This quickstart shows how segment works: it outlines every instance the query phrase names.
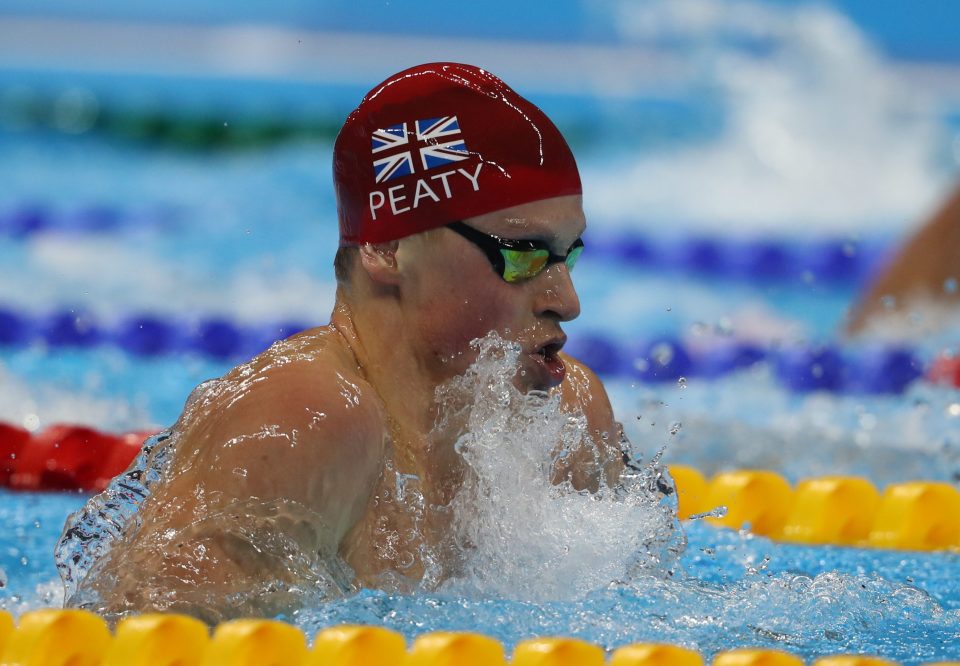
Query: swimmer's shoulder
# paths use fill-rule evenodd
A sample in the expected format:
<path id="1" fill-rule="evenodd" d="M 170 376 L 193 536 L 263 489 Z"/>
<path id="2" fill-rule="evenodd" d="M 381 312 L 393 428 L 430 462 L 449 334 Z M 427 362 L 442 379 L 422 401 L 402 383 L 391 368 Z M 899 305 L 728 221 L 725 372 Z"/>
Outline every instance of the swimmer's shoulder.
<path id="1" fill-rule="evenodd" d="M 585 364 L 561 351 L 560 357 L 564 362 L 566 369 L 565 377 L 559 388 L 563 405 L 572 407 L 577 405 L 592 421 L 596 421 L 598 426 L 605 421 L 610 421 L 612 428 L 613 415 L 612 408 L 605 387 L 596 373 Z"/>
<path id="2" fill-rule="evenodd" d="M 226 375 L 228 403 L 236 402 L 232 417 L 243 423 L 246 413 L 267 423 L 274 421 L 284 429 L 299 429 L 303 435 L 315 432 L 342 439 L 342 435 L 368 435 L 372 439 L 377 439 L 385 424 L 382 407 L 376 392 L 362 374 L 353 356 L 330 327 L 320 327 L 302 333 L 275 345 L 251 363 L 251 367 Z"/>
<path id="3" fill-rule="evenodd" d="M 561 403 L 565 409 L 581 411 L 586 417 L 592 434 L 601 441 L 618 442 L 622 432 L 622 426 L 616 419 L 605 387 L 594 371 L 585 364 L 574 358 L 561 352 L 560 356 L 564 361 L 567 371 L 564 379 L 559 388 L 561 392 Z"/>
<path id="4" fill-rule="evenodd" d="M 278 342 L 246 363 L 240 364 L 218 379 L 202 384 L 197 390 L 199 397 L 191 396 L 190 402 L 203 401 L 209 411 L 228 409 L 236 403 L 259 414 L 266 407 L 274 415 L 299 411 L 301 407 L 322 404 L 333 413 L 338 406 L 350 412 L 351 418 L 379 416 L 379 401 L 374 390 L 362 375 L 352 354 L 332 327 L 324 326 L 307 330 Z"/>
<path id="5" fill-rule="evenodd" d="M 235 368 L 207 388 L 178 426 L 182 436 L 198 454 L 193 467 L 220 481 L 203 480 L 229 494 L 248 493 L 259 496 L 287 496 L 312 505 L 329 505 L 333 489 L 349 504 L 354 490 L 361 492 L 377 478 L 381 470 L 386 434 L 385 418 L 378 396 L 350 359 L 324 329 L 318 329 L 276 345 L 248 363 Z"/>

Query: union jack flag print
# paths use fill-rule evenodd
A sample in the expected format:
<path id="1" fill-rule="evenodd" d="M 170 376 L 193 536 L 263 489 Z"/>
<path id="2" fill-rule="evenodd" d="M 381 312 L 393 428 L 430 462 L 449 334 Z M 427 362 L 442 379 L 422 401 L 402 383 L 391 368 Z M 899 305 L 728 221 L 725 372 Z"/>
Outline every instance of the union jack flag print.
<path id="1" fill-rule="evenodd" d="M 456 115 L 438 118 L 414 120 L 415 134 L 412 143 L 407 123 L 401 123 L 374 132 L 372 136 L 372 154 L 382 156 L 373 160 L 376 183 L 380 183 L 396 178 L 412 174 L 416 171 L 414 159 L 414 152 L 419 153 L 419 168 L 424 171 L 467 159 L 469 156 Z"/>

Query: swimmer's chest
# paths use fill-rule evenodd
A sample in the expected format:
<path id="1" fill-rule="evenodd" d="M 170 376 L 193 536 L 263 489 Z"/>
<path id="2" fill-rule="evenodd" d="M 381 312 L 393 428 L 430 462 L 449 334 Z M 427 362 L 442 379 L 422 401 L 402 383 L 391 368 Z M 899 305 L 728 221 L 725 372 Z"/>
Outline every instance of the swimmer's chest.
<path id="1" fill-rule="evenodd" d="M 449 532 L 450 522 L 447 509 L 439 509 L 429 498 L 430 494 L 417 476 L 396 471 L 393 461 L 389 459 L 360 519 L 348 533 L 342 542 L 339 550 L 342 557 L 354 570 L 359 584 L 364 585 L 381 578 L 384 573 L 395 572 L 417 581 L 423 576 L 424 568 L 423 556 L 425 552 L 436 553 L 444 535 Z"/>

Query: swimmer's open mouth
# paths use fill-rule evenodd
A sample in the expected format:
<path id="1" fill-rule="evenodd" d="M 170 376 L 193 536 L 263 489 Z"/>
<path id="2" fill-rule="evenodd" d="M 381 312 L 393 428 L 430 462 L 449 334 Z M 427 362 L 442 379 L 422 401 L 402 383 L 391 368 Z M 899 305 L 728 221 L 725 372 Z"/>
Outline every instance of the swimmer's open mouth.
<path id="1" fill-rule="evenodd" d="M 561 341 L 551 342 L 542 346 L 537 350 L 537 354 L 546 358 L 555 358 L 565 344 L 565 340 L 559 340 Z"/>

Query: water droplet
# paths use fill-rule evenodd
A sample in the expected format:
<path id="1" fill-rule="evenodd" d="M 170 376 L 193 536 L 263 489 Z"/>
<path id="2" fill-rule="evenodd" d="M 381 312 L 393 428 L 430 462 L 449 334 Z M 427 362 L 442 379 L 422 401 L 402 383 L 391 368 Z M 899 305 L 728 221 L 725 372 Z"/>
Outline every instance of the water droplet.
<path id="1" fill-rule="evenodd" d="M 40 420 L 38 415 L 34 413 L 30 413 L 25 415 L 22 421 L 22 424 L 24 428 L 31 432 L 36 431 L 39 427 Z"/>
<path id="2" fill-rule="evenodd" d="M 681 430 L 682 426 L 682 422 L 675 422 L 670 425 L 669 430 L 670 435 L 675 435 Z"/>
<path id="3" fill-rule="evenodd" d="M 29 560 L 27 556 L 22 556 L 20 559 L 20 563 L 22 566 L 26 566 L 29 564 Z"/>
<path id="4" fill-rule="evenodd" d="M 670 344 L 665 342 L 656 345 L 651 352 L 651 355 L 659 366 L 667 366 L 672 361 L 674 354 L 674 347 Z"/>
<path id="5" fill-rule="evenodd" d="M 680 389 L 684 389 L 687 387 L 687 383 L 686 378 L 682 376 L 678 378 L 677 382 L 678 386 Z"/>

